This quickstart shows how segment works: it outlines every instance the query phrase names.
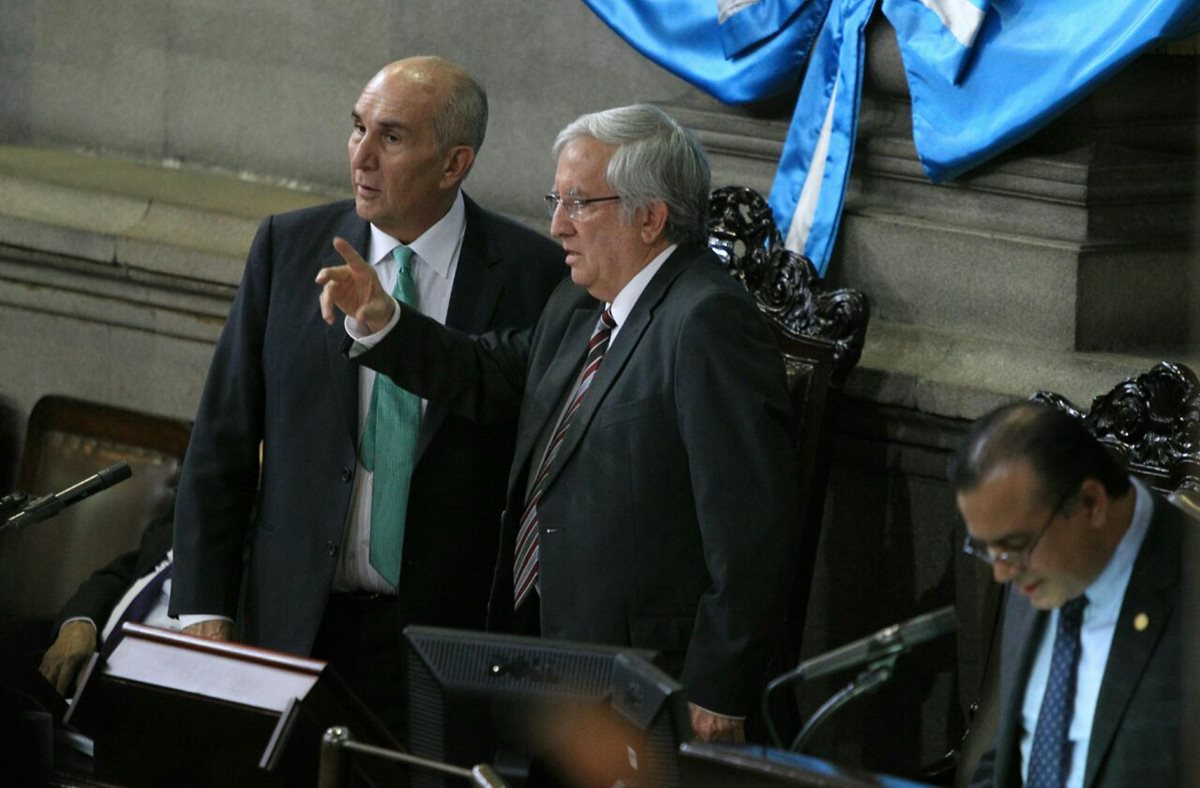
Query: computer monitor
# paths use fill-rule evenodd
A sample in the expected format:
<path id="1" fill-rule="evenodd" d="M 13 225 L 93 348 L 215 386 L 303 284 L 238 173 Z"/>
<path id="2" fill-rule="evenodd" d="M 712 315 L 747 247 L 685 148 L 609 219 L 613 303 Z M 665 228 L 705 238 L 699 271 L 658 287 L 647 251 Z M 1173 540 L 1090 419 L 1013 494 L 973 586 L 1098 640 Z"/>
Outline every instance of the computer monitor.
<path id="1" fill-rule="evenodd" d="M 416 626 L 406 628 L 405 678 L 408 695 L 405 741 L 413 755 L 466 767 L 481 763 L 491 764 L 508 784 L 679 786 L 678 746 L 692 735 L 681 685 L 650 662 L 654 653 L 597 645 Z M 414 786 L 447 786 L 446 778 L 432 771 L 415 770 L 411 774 Z"/>

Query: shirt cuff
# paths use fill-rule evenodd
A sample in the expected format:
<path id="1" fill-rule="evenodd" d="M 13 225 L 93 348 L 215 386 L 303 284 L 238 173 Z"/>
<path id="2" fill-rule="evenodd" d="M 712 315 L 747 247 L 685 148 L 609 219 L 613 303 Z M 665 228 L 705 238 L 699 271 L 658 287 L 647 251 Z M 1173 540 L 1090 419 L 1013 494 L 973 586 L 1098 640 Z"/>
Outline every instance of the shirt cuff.
<path id="1" fill-rule="evenodd" d="M 221 620 L 233 623 L 233 619 L 227 616 L 210 614 L 182 614 L 178 616 L 179 625 L 181 630 L 193 625 L 207 621 L 217 620 Z"/>
<path id="2" fill-rule="evenodd" d="M 712 716 L 724 719 L 739 721 L 745 720 L 746 716 L 739 716 L 723 714 L 712 711 L 692 702 L 694 707 Z"/>
<path id="3" fill-rule="evenodd" d="M 61 633 L 62 628 L 69 623 L 80 621 L 86 622 L 92 625 L 93 629 L 99 630 L 94 620 L 89 617 L 83 616 L 77 616 L 71 618 L 65 619 L 60 626 L 59 633 Z"/>
<path id="4" fill-rule="evenodd" d="M 344 319 L 344 326 L 347 333 L 354 343 L 349 352 L 349 357 L 354 358 L 366 352 L 383 340 L 399 321 L 401 304 L 392 296 L 395 305 L 392 316 L 386 325 L 378 331 L 373 333 L 364 333 L 365 327 L 348 315 Z"/>

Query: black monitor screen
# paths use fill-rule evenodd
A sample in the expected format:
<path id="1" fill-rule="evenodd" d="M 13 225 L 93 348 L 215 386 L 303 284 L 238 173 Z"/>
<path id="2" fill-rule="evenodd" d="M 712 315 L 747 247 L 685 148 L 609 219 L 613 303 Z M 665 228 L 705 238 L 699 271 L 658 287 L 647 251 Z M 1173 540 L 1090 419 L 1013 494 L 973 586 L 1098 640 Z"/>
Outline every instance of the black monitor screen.
<path id="1" fill-rule="evenodd" d="M 653 652 L 506 635 L 412 626 L 406 629 L 405 675 L 408 691 L 406 742 L 411 754 L 468 768 L 480 763 L 493 765 L 509 785 L 621 785 L 670 786 L 679 784 L 678 745 L 691 736 L 682 686 L 651 663 Z M 454 785 L 454 780 L 431 771 L 413 770 L 413 785 Z"/>

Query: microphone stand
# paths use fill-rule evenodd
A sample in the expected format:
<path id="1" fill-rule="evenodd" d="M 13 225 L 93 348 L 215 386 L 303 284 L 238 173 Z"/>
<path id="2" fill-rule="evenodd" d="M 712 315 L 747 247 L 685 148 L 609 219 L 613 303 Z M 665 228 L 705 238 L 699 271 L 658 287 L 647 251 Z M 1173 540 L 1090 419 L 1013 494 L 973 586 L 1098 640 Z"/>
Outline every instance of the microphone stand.
<path id="1" fill-rule="evenodd" d="M 914 646 L 953 631 L 957 626 L 953 606 L 946 607 L 891 626 L 827 653 L 810 659 L 770 681 L 760 697 L 765 726 L 772 742 L 778 747 L 783 747 L 770 712 L 770 696 L 778 689 L 802 679 L 810 679 L 865 664 L 866 668 L 848 685 L 824 703 L 802 728 L 793 741 L 790 750 L 798 752 L 817 726 L 850 701 L 876 691 L 892 677 L 897 658 Z"/>
<path id="2" fill-rule="evenodd" d="M 349 783 L 351 762 L 350 757 L 355 753 L 431 770 L 465 780 L 477 788 L 506 788 L 506 784 L 488 764 L 477 764 L 469 769 L 416 756 L 409 753 L 378 747 L 355 741 L 349 729 L 343 726 L 335 726 L 327 729 L 321 742 L 317 788 L 345 788 Z"/>
<path id="3" fill-rule="evenodd" d="M 816 728 L 845 705 L 857 698 L 868 695 L 876 691 L 892 677 L 898 653 L 884 658 L 870 665 L 856 676 L 853 680 L 823 703 L 803 726 L 790 744 L 790 751 L 799 753 L 811 737 Z"/>
<path id="4" fill-rule="evenodd" d="M 904 644 L 896 643 L 870 664 L 847 685 L 822 704 L 796 735 L 788 749 L 793 752 L 801 752 L 801 748 L 811 737 L 816 728 L 849 702 L 875 692 L 893 676 L 896 661 L 901 653 L 907 650 Z M 782 743 L 770 713 L 769 700 L 772 694 L 780 688 L 807 678 L 803 665 L 769 681 L 762 695 L 761 704 L 765 726 L 772 742 L 781 747 Z"/>

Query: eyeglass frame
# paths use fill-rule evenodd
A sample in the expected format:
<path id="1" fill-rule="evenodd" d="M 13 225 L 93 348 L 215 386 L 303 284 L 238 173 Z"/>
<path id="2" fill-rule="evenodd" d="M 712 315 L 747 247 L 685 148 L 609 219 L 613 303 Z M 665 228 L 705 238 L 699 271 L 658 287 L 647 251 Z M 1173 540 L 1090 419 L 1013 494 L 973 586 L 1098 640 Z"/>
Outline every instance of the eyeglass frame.
<path id="1" fill-rule="evenodd" d="M 998 563 L 1006 567 L 1021 572 L 1027 569 L 1032 555 L 1045 533 L 1057 518 L 1062 514 L 1065 507 L 1080 491 L 1074 490 L 1062 496 L 1054 507 L 1045 523 L 1038 529 L 1030 542 L 1019 549 L 999 549 L 993 554 L 994 548 L 983 542 L 972 537 L 968 532 L 965 537 L 962 548 L 963 552 L 991 566 Z"/>
<path id="2" fill-rule="evenodd" d="M 568 218 L 574 220 L 579 218 L 584 208 L 589 205 L 611 201 L 618 201 L 624 198 L 618 195 L 590 198 L 563 197 L 555 192 L 548 192 L 544 196 L 548 217 L 552 219 L 558 207 L 563 206 Z"/>

